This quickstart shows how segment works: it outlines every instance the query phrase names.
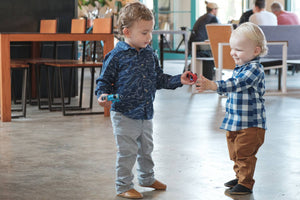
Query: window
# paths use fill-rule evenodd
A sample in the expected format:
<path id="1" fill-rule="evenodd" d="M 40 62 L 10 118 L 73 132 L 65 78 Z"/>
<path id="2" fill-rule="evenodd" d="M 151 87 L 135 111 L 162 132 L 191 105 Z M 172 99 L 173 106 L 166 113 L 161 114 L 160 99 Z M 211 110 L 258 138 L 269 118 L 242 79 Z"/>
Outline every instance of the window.
<path id="1" fill-rule="evenodd" d="M 219 20 L 222 24 L 225 24 L 230 22 L 233 20 L 239 20 L 240 16 L 241 16 L 243 11 L 242 12 L 243 4 L 243 0 L 226 0 L 228 1 L 220 0 L 214 0 L 209 2 L 213 2 L 217 4 L 219 8 L 218 10 L 218 14 L 217 16 Z M 206 13 L 206 7 L 205 0 L 201 0 L 197 1 L 197 7 L 199 8 L 199 12 L 198 16 L 200 16 Z"/>
<path id="2" fill-rule="evenodd" d="M 193 28 L 194 23 L 198 18 L 206 13 L 206 7 L 205 0 L 191 0 L 187 1 L 179 0 L 140 0 L 144 3 L 151 9 L 152 7 L 155 15 L 156 21 L 155 29 L 166 30 L 180 30 L 181 27 L 187 27 L 188 30 Z M 209 2 L 214 2 L 218 4 L 219 8 L 218 12 L 218 16 L 220 23 L 225 24 L 229 23 L 233 20 L 238 20 L 249 3 L 248 4 L 248 0 L 209 0 Z M 183 37 L 177 34 L 175 35 L 166 35 L 166 39 L 170 45 L 172 49 L 181 49 L 186 48 L 181 43 Z M 154 48 L 157 48 L 158 42 L 157 36 L 153 36 L 153 44 Z M 176 57 L 181 56 L 177 54 Z M 165 57 L 168 58 L 168 55 Z"/>
<path id="3" fill-rule="evenodd" d="M 300 15 L 300 1 L 298 0 L 291 0 L 290 3 L 291 3 L 290 8 L 291 8 L 291 12 L 293 12 L 297 14 L 299 17 Z"/>
<path id="4" fill-rule="evenodd" d="M 153 9 L 154 14 L 156 23 L 155 25 L 155 29 L 164 30 L 181 30 L 182 27 L 187 27 L 189 30 L 191 22 L 190 23 L 191 15 L 191 5 L 190 1 L 174 0 L 141 0 L 141 2 L 145 4 L 148 8 Z M 183 35 L 179 34 L 164 34 L 164 46 L 169 52 L 174 53 L 174 51 L 179 52 L 184 52 L 185 47 L 183 41 Z M 160 39 L 160 35 L 153 35 L 152 41 L 154 49 L 158 49 L 158 43 Z M 184 54 L 176 54 L 176 58 L 180 57 L 184 57 Z M 165 56 L 165 58 L 169 58 L 168 52 Z"/>
<path id="5" fill-rule="evenodd" d="M 150 10 L 153 10 L 153 0 L 144 0 L 140 2 L 144 3 Z"/>

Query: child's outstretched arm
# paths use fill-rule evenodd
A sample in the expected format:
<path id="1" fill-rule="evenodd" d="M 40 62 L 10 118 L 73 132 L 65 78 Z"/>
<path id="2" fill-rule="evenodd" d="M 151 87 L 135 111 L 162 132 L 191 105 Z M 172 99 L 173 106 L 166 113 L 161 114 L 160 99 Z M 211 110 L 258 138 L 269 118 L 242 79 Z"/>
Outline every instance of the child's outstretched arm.
<path id="1" fill-rule="evenodd" d="M 198 92 L 202 92 L 206 90 L 211 90 L 216 91 L 217 89 L 217 84 L 215 82 L 210 80 L 206 78 L 202 75 L 199 76 L 201 77 L 197 80 L 196 85 L 196 89 Z"/>

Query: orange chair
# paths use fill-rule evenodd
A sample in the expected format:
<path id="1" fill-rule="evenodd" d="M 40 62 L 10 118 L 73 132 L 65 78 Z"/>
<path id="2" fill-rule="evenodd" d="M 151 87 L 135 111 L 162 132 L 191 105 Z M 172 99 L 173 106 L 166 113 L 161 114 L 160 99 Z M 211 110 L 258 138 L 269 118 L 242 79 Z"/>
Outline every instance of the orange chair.
<path id="1" fill-rule="evenodd" d="M 93 25 L 93 33 L 112 33 L 113 31 L 113 19 L 111 18 L 98 18 L 94 20 Z"/>
<path id="2" fill-rule="evenodd" d="M 101 68 L 103 63 L 95 60 L 96 43 L 94 43 L 94 51 L 93 61 L 85 61 L 85 43 L 84 41 L 83 54 L 82 60 L 57 60 L 57 62 L 46 62 L 45 65 L 48 66 L 53 67 L 58 70 L 59 81 L 60 87 L 61 99 L 62 107 L 61 105 L 62 112 L 64 116 L 69 115 L 75 115 L 98 114 L 104 114 L 104 112 L 97 112 L 93 111 L 87 112 L 66 112 L 69 110 L 92 110 L 93 105 L 94 89 L 94 80 L 95 68 Z M 64 90 L 64 82 L 62 74 L 62 70 L 68 68 L 72 69 L 72 73 L 75 69 L 82 68 L 81 75 L 80 87 L 79 98 L 79 106 L 66 106 L 64 102 L 65 95 Z M 91 75 L 90 96 L 89 107 L 82 107 L 82 101 L 84 78 L 84 69 L 90 68 Z M 93 34 L 96 33 L 112 33 L 112 18 L 100 18 L 94 20 L 93 30 Z M 85 32 L 85 27 L 84 29 L 80 28 L 79 21 L 75 20 L 72 20 L 72 24 L 71 33 L 78 33 Z M 52 106 L 50 101 L 50 107 Z"/>
<path id="3" fill-rule="evenodd" d="M 53 44 L 53 53 L 52 58 L 40 58 L 42 57 L 34 58 L 30 58 L 12 59 L 12 62 L 20 64 L 29 64 L 29 75 L 31 75 L 31 69 L 32 71 L 34 68 L 35 73 L 36 83 L 37 91 L 36 89 L 37 97 L 37 102 L 39 109 L 44 109 L 41 107 L 40 96 L 40 90 L 38 82 L 39 82 L 40 75 L 40 71 L 39 66 L 43 64 L 45 61 L 50 62 L 55 58 L 56 58 L 57 46 L 55 41 Z M 55 19 L 43 19 L 41 20 L 40 21 L 40 33 L 56 33 L 57 31 L 57 20 Z M 29 99 L 31 104 L 31 94 L 29 95 L 30 99 Z M 29 88 L 30 94 L 31 92 L 31 85 Z M 40 47 L 41 51 L 44 49 Z M 39 54 L 42 55 L 42 52 Z"/>
<path id="4" fill-rule="evenodd" d="M 40 67 L 46 62 L 53 62 L 53 60 L 56 60 L 57 54 L 57 44 L 55 41 L 53 44 L 53 48 L 52 57 L 50 58 L 46 58 L 40 57 L 27 60 L 27 61 L 32 67 L 33 65 L 35 70 L 36 86 L 36 91 L 38 108 L 41 109 L 48 109 L 48 107 L 42 107 L 41 96 L 40 92 L 41 90 L 40 82 L 41 72 Z M 57 28 L 58 24 L 57 19 L 43 19 L 41 20 L 40 21 L 40 33 L 57 33 Z M 40 50 L 41 49 L 40 55 L 43 55 L 43 49 L 41 46 Z M 49 91 L 50 87 L 48 84 L 48 89 Z M 43 102 L 46 104 L 49 102 L 47 102 Z M 48 96 L 48 101 L 49 101 L 49 97 Z"/>
<path id="5" fill-rule="evenodd" d="M 229 45 L 223 46 L 223 50 L 221 53 L 219 50 L 219 43 L 229 43 L 229 41 L 233 28 L 231 24 L 226 25 L 218 24 L 208 24 L 207 23 L 206 28 L 208 35 L 213 56 L 216 69 L 217 75 L 216 79 L 218 80 L 222 79 L 222 69 L 234 69 L 235 67 L 235 63 L 230 53 L 231 50 Z M 219 56 L 223 57 L 221 61 L 219 61 Z"/>
<path id="6" fill-rule="evenodd" d="M 25 69 L 29 72 L 25 72 L 28 73 L 30 76 L 32 67 L 29 66 L 35 66 L 35 72 L 37 73 L 38 69 L 37 71 L 38 65 L 39 65 L 46 61 L 50 61 L 50 59 L 48 58 L 36 58 L 32 59 L 28 58 L 23 58 L 19 59 L 12 59 L 11 62 L 12 63 L 11 67 L 14 69 Z M 55 19 L 42 19 L 44 20 L 40 20 L 40 33 L 56 33 L 57 31 L 57 20 Z M 54 43 L 53 54 L 54 58 L 56 55 L 56 43 Z M 30 85 L 28 88 L 29 89 L 29 93 L 31 93 L 31 87 Z M 39 97 L 39 87 L 37 91 L 37 96 Z M 31 94 L 30 95 L 30 103 L 31 101 Z M 38 103 L 40 109 L 40 102 L 39 102 Z M 28 75 L 26 77 L 28 80 Z M 38 100 L 39 101 L 40 98 L 37 98 Z M 36 75 L 36 77 L 40 77 L 38 76 Z M 13 81 L 12 84 L 13 86 Z M 26 111 L 25 114 L 26 116 Z M 28 69 L 27 67 L 28 65 Z"/>
<path id="7" fill-rule="evenodd" d="M 40 21 L 40 33 L 56 33 L 57 31 L 57 20 L 55 19 L 43 19 L 41 20 Z"/>

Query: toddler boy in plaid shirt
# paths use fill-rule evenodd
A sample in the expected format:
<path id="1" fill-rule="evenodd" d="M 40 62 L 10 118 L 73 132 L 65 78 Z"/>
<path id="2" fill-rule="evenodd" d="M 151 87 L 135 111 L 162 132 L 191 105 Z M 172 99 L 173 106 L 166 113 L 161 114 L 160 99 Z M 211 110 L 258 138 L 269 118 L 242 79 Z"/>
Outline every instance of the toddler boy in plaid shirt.
<path id="1" fill-rule="evenodd" d="M 226 186 L 230 188 L 227 192 L 232 195 L 242 195 L 252 193 L 254 182 L 253 177 L 257 158 L 255 156 L 259 148 L 263 144 L 266 127 L 266 116 L 263 96 L 265 92 L 265 76 L 263 67 L 259 61 L 259 56 L 264 56 L 267 52 L 266 39 L 261 29 L 255 24 L 249 22 L 241 24 L 232 34 L 230 40 L 231 53 L 236 65 L 232 77 L 227 80 L 211 81 L 202 76 L 198 79 L 196 87 L 199 92 L 207 90 L 214 90 L 219 94 L 228 96 L 226 104 L 226 115 L 220 128 L 226 130 L 226 136 L 230 159 L 234 162 L 234 170 L 236 174 L 236 178 L 224 184 Z"/>

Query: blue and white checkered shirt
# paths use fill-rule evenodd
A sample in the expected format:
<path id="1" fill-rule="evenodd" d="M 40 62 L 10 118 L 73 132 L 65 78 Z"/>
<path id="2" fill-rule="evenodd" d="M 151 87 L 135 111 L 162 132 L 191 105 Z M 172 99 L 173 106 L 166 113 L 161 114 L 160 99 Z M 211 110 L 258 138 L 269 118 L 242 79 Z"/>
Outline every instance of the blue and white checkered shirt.
<path id="1" fill-rule="evenodd" d="M 97 86 L 95 93 L 98 97 L 103 93 L 112 94 L 119 94 L 121 98 L 119 102 L 113 102 L 111 110 L 119 112 L 128 117 L 134 119 L 153 119 L 153 102 L 155 98 L 155 93 L 157 89 L 165 88 L 166 89 L 174 89 L 182 86 L 181 81 L 181 75 L 172 76 L 164 73 L 159 65 L 157 56 L 151 47 L 149 46 L 138 51 L 124 42 L 118 42 L 115 48 L 111 52 L 107 54 L 103 63 L 103 68 L 100 77 L 96 80 Z"/>
<path id="2" fill-rule="evenodd" d="M 233 71 L 233 74 L 231 78 L 225 81 L 216 81 L 218 94 L 223 95 L 228 95 L 226 106 L 226 112 L 225 117 L 220 128 L 230 131 L 236 131 L 252 127 L 257 127 L 261 128 L 266 129 L 266 118 L 264 102 L 265 102 L 263 96 L 265 92 L 265 76 L 263 66 L 259 63 L 259 59 L 257 58 L 241 66 L 237 65 Z"/>

